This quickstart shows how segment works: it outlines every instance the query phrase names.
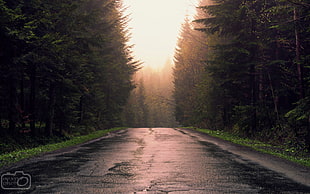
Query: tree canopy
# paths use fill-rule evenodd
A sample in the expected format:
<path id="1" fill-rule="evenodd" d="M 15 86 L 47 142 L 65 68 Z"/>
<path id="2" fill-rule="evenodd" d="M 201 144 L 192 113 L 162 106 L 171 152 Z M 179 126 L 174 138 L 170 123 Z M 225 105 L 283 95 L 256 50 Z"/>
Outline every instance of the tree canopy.
<path id="1" fill-rule="evenodd" d="M 310 143 L 310 133 L 309 80 L 310 76 L 309 67 L 310 22 L 309 1 L 293 0 L 275 0 L 269 1 L 257 0 L 253 1 L 245 0 L 217 0 L 209 1 L 203 0 L 200 5 L 198 15 L 193 23 L 186 21 L 180 36 L 178 49 L 175 55 L 175 66 L 174 77 L 175 83 L 176 113 L 178 121 L 185 125 L 191 125 L 216 129 L 225 129 L 247 136 L 271 140 L 282 143 L 287 143 L 309 149 Z M 187 39 L 188 34 L 194 33 L 195 29 L 201 33 L 199 42 L 196 38 Z M 194 49 L 202 43 L 203 52 L 198 52 Z M 194 55 L 198 55 L 196 60 L 188 60 Z M 195 72 L 198 67 L 201 71 Z"/>
<path id="2" fill-rule="evenodd" d="M 63 1 L 53 0 L 32 0 L 26 1 L 20 0 L 14 1 L 0 0 L 0 64 L 0 103 L 0 129 L 2 134 L 13 134 L 30 133 L 34 135 L 77 132 L 84 133 L 95 128 L 107 128 L 121 124 L 120 115 L 130 93 L 134 86 L 132 79 L 133 74 L 138 68 L 139 64 L 131 55 L 131 47 L 128 43 L 127 18 L 123 13 L 124 9 L 121 1 L 107 0 L 67 0 Z"/>

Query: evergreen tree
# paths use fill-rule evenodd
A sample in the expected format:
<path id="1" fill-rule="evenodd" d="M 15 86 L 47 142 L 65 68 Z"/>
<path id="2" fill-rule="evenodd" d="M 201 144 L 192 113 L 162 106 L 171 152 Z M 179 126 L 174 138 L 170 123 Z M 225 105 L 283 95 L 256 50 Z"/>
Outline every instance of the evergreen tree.
<path id="1" fill-rule="evenodd" d="M 201 5 L 199 9 L 206 13 L 194 21 L 199 24 L 196 29 L 206 34 L 205 44 L 206 50 L 202 55 L 205 59 L 205 67 L 200 74 L 200 81 L 186 89 L 186 82 L 181 80 L 195 80 L 195 73 L 190 72 L 186 74 L 181 71 L 180 60 L 196 52 L 188 54 L 178 49 L 176 53 L 177 58 L 175 76 L 177 111 L 184 115 L 181 111 L 190 110 L 186 120 L 193 120 L 185 123 L 185 119 L 179 119 L 184 125 L 198 125 L 211 128 L 232 130 L 241 134 L 254 137 L 271 139 L 283 143 L 286 139 L 295 140 L 289 142 L 309 147 L 309 115 L 304 113 L 309 111 L 308 103 L 309 87 L 308 79 L 309 75 L 308 67 L 309 45 L 309 3 L 304 1 L 275 0 L 271 1 L 249 1 L 216 0 Z M 193 101 L 186 99 L 187 90 L 190 96 L 196 96 L 194 101 L 198 104 L 194 106 Z M 196 48 L 190 45 L 188 50 Z M 187 48 L 183 45 L 182 49 Z M 181 38 L 185 37 L 184 33 Z"/>
<path id="2" fill-rule="evenodd" d="M 0 50 L 1 74 L 0 93 L 5 95 L 1 95 L 1 130 L 13 134 L 19 134 L 23 131 L 30 132 L 34 135 L 52 135 L 56 133 L 80 132 L 84 133 L 93 128 L 107 128 L 120 124 L 120 114 L 133 87 L 132 76 L 140 64 L 131 57 L 130 45 L 128 47 L 127 17 L 123 16 L 123 9 L 120 1 L 104 0 L 106 1 L 90 0 L 43 1 L 39 0 L 21 1 L 8 1 L 0 0 L 1 19 L 0 36 L 2 44 Z"/>

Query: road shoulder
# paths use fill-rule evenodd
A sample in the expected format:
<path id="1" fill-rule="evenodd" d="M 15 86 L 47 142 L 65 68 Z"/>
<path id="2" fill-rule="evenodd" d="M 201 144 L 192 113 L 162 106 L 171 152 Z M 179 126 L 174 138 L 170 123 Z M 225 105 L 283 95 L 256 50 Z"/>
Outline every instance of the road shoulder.
<path id="1" fill-rule="evenodd" d="M 20 167 L 28 164 L 46 160 L 50 160 L 61 154 L 73 152 L 79 149 L 84 145 L 85 145 L 108 138 L 112 137 L 119 134 L 125 133 L 128 130 L 124 128 L 119 130 L 111 131 L 107 133 L 100 137 L 86 141 L 86 142 L 66 147 L 55 150 L 54 151 L 44 152 L 32 157 L 26 158 L 17 162 L 11 163 L 11 164 L 0 167 L 0 175 L 4 173 L 8 172 L 13 169 L 16 169 Z"/>
<path id="2" fill-rule="evenodd" d="M 276 172 L 280 173 L 293 180 L 297 182 L 310 187 L 310 168 L 287 160 L 270 154 L 260 152 L 248 147 L 240 145 L 215 137 L 209 135 L 201 132 L 196 131 L 192 129 L 176 128 L 181 132 L 185 133 L 190 136 L 194 137 L 199 138 L 200 141 L 206 141 L 216 145 L 222 149 L 228 151 L 245 159 L 251 161 L 267 168 Z"/>

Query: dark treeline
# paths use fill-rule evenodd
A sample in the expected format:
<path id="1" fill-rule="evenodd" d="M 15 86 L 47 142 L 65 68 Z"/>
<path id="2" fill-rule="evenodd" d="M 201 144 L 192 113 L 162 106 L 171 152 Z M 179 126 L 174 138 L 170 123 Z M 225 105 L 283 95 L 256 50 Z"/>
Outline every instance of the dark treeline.
<path id="1" fill-rule="evenodd" d="M 108 0 L 0 0 L 0 131 L 1 135 L 9 135 L 13 136 L 24 133 L 50 136 L 57 133 L 85 133 L 89 130 L 107 128 L 114 126 L 121 125 L 120 114 L 133 87 L 132 76 L 139 66 L 131 56 L 130 47 L 127 43 L 129 37 L 126 29 L 127 19 L 123 14 L 123 8 L 120 1 Z"/>
<path id="2" fill-rule="evenodd" d="M 175 82 L 176 116 L 178 121 L 184 125 L 191 125 L 214 129 L 227 130 L 247 136 L 280 143 L 290 144 L 296 147 L 310 150 L 310 92 L 309 88 L 310 80 L 309 62 L 310 58 L 310 0 L 217 0 L 209 1 L 203 0 L 200 5 L 194 22 L 185 22 L 179 39 L 178 46 L 175 56 L 175 65 L 174 76 Z"/>

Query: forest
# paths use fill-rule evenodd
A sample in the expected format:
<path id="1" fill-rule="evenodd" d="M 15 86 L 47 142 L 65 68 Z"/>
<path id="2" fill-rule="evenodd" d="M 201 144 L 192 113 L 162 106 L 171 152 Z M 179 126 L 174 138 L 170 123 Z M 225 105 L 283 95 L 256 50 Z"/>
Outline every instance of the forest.
<path id="1" fill-rule="evenodd" d="M 167 60 L 164 66 L 159 69 L 155 69 L 151 67 L 146 67 L 140 70 L 135 74 L 134 79 L 136 84 L 136 88 L 132 92 L 124 109 L 122 116 L 122 121 L 125 126 L 136 127 L 176 127 L 177 123 L 174 115 L 175 103 L 173 96 L 173 78 L 172 74 L 173 66 L 173 61 Z"/>
<path id="2" fill-rule="evenodd" d="M 310 64 L 310 0 L 303 0 L 201 0 L 194 21 L 186 20 L 183 24 L 175 54 L 174 81 L 174 94 L 176 106 L 176 119 L 182 126 L 192 126 L 217 130 L 223 130 L 248 137 L 280 144 L 285 144 L 301 149 L 310 151 Z"/>
<path id="3" fill-rule="evenodd" d="M 128 44 L 129 34 L 127 27 L 128 17 L 123 14 L 124 8 L 121 1 L 109 0 L 26 0 L 0 0 L 0 119 L 0 136 L 14 138 L 27 136 L 34 137 L 73 134 L 84 134 L 99 129 L 105 129 L 116 126 L 121 126 L 121 116 L 122 108 L 126 103 L 131 91 L 135 87 L 132 78 L 134 74 L 139 68 L 140 62 L 134 60 L 131 50 L 132 46 Z"/>
<path id="4" fill-rule="evenodd" d="M 310 0 L 201 0 L 193 21 L 190 17 L 185 19 L 177 43 L 173 62 L 168 60 L 162 70 L 143 68 L 132 52 L 133 45 L 129 45 L 130 31 L 127 25 L 130 18 L 124 14 L 125 10 L 121 0 L 14 0 L 0 0 L 0 138 L 2 143 L 11 139 L 63 136 L 70 134 L 86 134 L 92 131 L 120 126 L 133 127 L 162 127 L 191 126 L 216 130 L 225 130 L 245 137 L 292 146 L 299 149 L 310 151 L 310 26 Z"/>

